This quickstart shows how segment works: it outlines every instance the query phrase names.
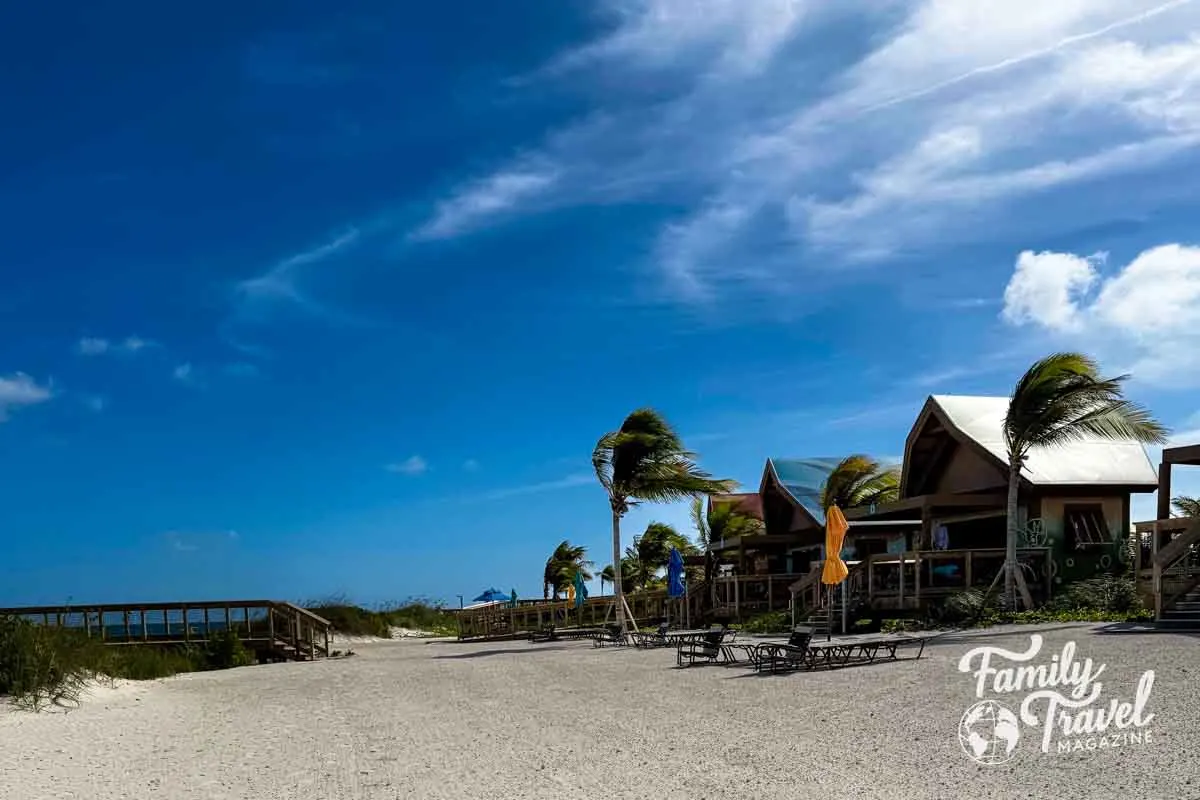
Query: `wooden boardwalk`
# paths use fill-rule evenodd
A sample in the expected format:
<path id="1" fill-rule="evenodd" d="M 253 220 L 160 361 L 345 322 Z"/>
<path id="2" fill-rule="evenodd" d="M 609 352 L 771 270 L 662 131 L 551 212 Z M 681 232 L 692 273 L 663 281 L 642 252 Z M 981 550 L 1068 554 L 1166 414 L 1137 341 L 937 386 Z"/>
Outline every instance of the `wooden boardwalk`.
<path id="1" fill-rule="evenodd" d="M 76 629 L 111 645 L 149 644 L 154 645 L 201 644 L 215 633 L 233 629 L 245 646 L 256 653 L 260 660 L 310 660 L 330 656 L 332 624 L 318 615 L 285 601 L 257 600 L 215 601 L 22 607 L 0 609 L 0 615 L 26 619 L 38 624 Z"/>

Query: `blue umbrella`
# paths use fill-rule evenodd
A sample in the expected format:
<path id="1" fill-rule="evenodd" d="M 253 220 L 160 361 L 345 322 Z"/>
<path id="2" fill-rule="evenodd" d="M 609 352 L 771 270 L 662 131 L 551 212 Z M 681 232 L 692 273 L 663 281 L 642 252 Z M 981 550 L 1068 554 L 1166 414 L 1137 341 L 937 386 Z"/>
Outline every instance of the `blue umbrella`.
<path id="1" fill-rule="evenodd" d="M 509 600 L 510 596 L 500 590 L 493 588 L 489 588 L 471 602 L 497 602 Z"/>
<path id="2" fill-rule="evenodd" d="M 576 572 L 574 579 L 575 595 L 575 604 L 577 608 L 582 607 L 588 596 L 588 591 L 581 572 Z"/>
<path id="3" fill-rule="evenodd" d="M 683 597 L 686 591 L 683 559 L 677 548 L 672 547 L 669 555 L 668 566 L 668 595 L 673 598 Z"/>

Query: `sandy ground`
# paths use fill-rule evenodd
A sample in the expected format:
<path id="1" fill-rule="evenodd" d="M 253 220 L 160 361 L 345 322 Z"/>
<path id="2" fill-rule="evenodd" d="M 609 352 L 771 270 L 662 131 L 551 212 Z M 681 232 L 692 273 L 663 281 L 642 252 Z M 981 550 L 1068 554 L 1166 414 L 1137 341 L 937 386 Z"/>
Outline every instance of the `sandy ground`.
<path id="1" fill-rule="evenodd" d="M 956 733 L 962 713 L 976 701 L 974 679 L 956 669 L 968 649 L 984 644 L 1024 650 L 1032 628 L 941 638 L 921 660 L 763 678 L 741 668 L 704 667 L 676 670 L 673 650 L 592 649 L 588 643 L 433 644 L 412 640 L 360 645 L 354 658 L 305 664 L 269 665 L 96 690 L 78 709 L 64 713 L 0 712 L 0 799 L 9 800 L 164 798 L 168 800 L 470 798 L 794 798 L 1107 798 L 1200 799 L 1200 638 L 1180 634 L 1108 633 L 1091 626 L 1040 627 L 1046 639 L 1039 664 L 1074 639 L 1078 658 L 1105 663 L 1103 699 L 1133 700 L 1139 675 L 1148 668 L 1157 672 L 1147 710 L 1153 714 L 1150 743 L 1068 754 L 1040 752 L 1040 731 L 1025 730 L 1010 762 L 986 767 L 967 758 Z"/>

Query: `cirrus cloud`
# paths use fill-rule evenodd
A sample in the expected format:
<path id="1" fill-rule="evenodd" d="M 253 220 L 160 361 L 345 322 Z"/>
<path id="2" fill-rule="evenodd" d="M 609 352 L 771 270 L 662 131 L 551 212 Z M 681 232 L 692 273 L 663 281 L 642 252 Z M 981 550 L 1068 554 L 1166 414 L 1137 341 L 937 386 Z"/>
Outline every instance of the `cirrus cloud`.
<path id="1" fill-rule="evenodd" d="M 597 98 L 591 113 L 551 130 L 510 162 L 467 182 L 436 203 L 434 214 L 415 234 L 419 239 L 456 237 L 517 216 L 584 204 L 655 201 L 683 207 L 679 214 L 663 222 L 649 251 L 657 275 L 673 298 L 690 302 L 708 300 L 716 290 L 776 291 L 802 271 L 979 240 L 1002 228 L 1015 201 L 1153 170 L 1180 159 L 1200 146 L 1200 37 L 1200 7 L 1191 0 L 1061 0 L 1057 2 L 964 3 L 957 0 L 896 0 L 881 4 L 855 0 L 835 6 L 808 1 L 706 2 L 702 10 L 681 0 L 610 0 L 604 6 L 613 22 L 597 38 L 552 60 L 530 83 L 570 80 Z M 1071 212 L 1084 217 L 1114 212 L 1093 192 Z M 1142 198 L 1122 198 L 1121 212 L 1155 200 L 1151 190 Z"/>

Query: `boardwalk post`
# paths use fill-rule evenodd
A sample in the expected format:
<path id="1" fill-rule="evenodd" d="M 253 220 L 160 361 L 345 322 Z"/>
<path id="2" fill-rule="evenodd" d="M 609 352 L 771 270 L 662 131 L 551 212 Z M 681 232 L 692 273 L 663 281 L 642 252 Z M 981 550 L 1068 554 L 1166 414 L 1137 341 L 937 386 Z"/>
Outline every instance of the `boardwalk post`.
<path id="1" fill-rule="evenodd" d="M 146 610 L 143 606 L 139 611 L 142 630 L 142 637 L 143 641 L 148 641 L 149 637 L 148 624 L 146 616 Z"/>

